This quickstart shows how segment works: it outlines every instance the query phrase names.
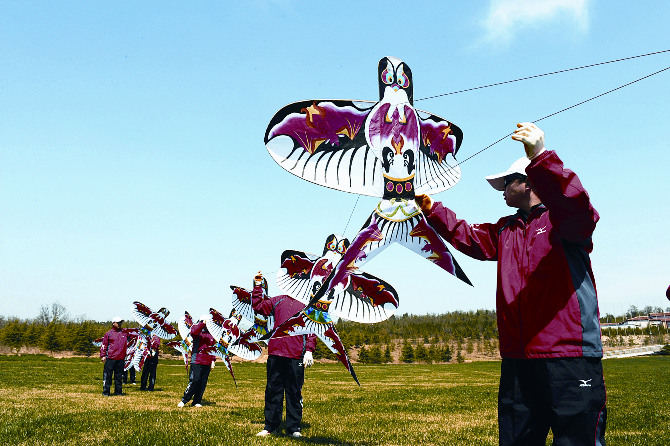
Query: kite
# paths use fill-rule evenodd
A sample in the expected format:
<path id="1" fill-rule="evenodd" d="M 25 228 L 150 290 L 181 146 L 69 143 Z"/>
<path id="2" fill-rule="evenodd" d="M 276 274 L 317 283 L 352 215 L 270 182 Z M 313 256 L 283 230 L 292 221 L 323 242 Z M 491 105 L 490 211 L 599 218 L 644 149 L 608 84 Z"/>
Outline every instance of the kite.
<path id="1" fill-rule="evenodd" d="M 192 316 L 186 310 L 185 313 L 178 322 L 178 331 L 182 339 L 178 341 L 172 341 L 167 343 L 166 345 L 180 352 L 182 355 L 187 372 L 188 370 L 188 363 L 190 355 L 192 351 L 193 341 L 190 331 L 193 324 Z"/>
<path id="2" fill-rule="evenodd" d="M 394 313 L 399 304 L 399 296 L 393 287 L 383 280 L 352 267 L 347 275 L 340 275 L 335 282 L 331 282 L 330 290 L 318 302 L 314 302 L 314 308 L 320 311 L 330 313 L 330 315 L 361 323 L 374 323 L 386 320 Z M 281 267 L 277 273 L 277 284 L 284 292 L 307 306 L 311 304 L 314 297 L 346 254 L 351 248 L 349 240 L 338 234 L 331 234 L 326 239 L 322 255 L 318 256 L 300 251 L 286 250 L 281 254 Z"/>
<path id="3" fill-rule="evenodd" d="M 413 107 L 413 83 L 411 69 L 401 60 L 394 57 L 383 57 L 378 64 L 379 102 L 340 100 L 308 100 L 287 105 L 277 112 L 267 127 L 264 140 L 269 153 L 280 166 L 291 173 L 310 182 L 343 191 L 382 198 L 355 239 L 365 237 L 359 244 L 361 251 L 348 268 L 360 267 L 392 243 L 398 243 L 429 260 L 466 283 L 471 284 L 442 239 L 428 223 L 414 199 L 416 194 L 435 194 L 453 187 L 460 179 L 460 170 L 454 157 L 461 145 L 463 134 L 457 126 L 444 119 Z M 331 281 L 330 286 L 339 285 Z"/>
<path id="4" fill-rule="evenodd" d="M 221 358 L 236 384 L 235 377 L 230 359 L 231 356 L 235 355 L 247 360 L 254 360 L 261 356 L 262 350 L 258 343 L 241 340 L 242 333 L 238 326 L 238 324 L 242 317 L 235 309 L 232 310 L 229 318 L 225 318 L 221 313 L 211 307 L 209 314 L 205 321 L 208 330 L 217 343 L 213 346 L 208 347 L 202 350 L 202 352 L 215 355 Z"/>
<path id="5" fill-rule="evenodd" d="M 176 336 L 176 330 L 169 324 L 165 320 L 169 313 L 166 308 L 162 308 L 154 313 L 150 308 L 135 300 L 133 304 L 132 314 L 135 319 L 140 325 L 138 329 L 137 338 L 134 354 L 130 364 L 126 364 L 126 370 L 132 367 L 139 371 L 142 367 L 144 362 L 149 355 L 149 341 L 152 335 L 155 335 L 162 339 L 169 340 Z"/>
<path id="6" fill-rule="evenodd" d="M 281 257 L 281 267 L 277 273 L 277 283 L 282 290 L 292 298 L 302 303 L 306 307 L 285 321 L 275 330 L 273 320 L 271 325 L 255 323 L 254 327 L 261 324 L 262 333 L 258 333 L 259 339 L 278 338 L 285 336 L 315 334 L 334 353 L 358 383 L 354 370 L 332 321 L 331 315 L 363 323 L 374 323 L 388 319 L 395 311 L 399 304 L 398 294 L 392 286 L 380 279 L 356 268 L 351 261 L 359 256 L 361 237 L 351 246 L 349 240 L 338 234 L 331 234 L 326 239 L 321 256 L 293 250 L 284 251 Z M 231 287 L 233 291 L 233 306 L 249 319 L 253 316 L 256 321 L 263 316 L 253 311 L 251 302 L 252 293 L 239 287 Z M 341 264 L 346 264 L 345 274 L 331 275 Z M 332 284 L 327 294 L 323 293 L 316 297 L 324 284 Z M 264 294 L 263 299 L 267 296 L 267 279 L 262 278 L 262 286 Z"/>
<path id="7" fill-rule="evenodd" d="M 232 299 L 233 310 L 241 317 L 253 324 L 250 329 L 242 335 L 240 339 L 249 342 L 258 342 L 274 330 L 275 320 L 273 313 L 267 316 L 254 311 L 252 304 L 252 292 L 241 287 L 235 286 L 230 286 L 233 292 Z M 267 280 L 264 277 L 261 284 L 267 296 L 268 285 Z"/>

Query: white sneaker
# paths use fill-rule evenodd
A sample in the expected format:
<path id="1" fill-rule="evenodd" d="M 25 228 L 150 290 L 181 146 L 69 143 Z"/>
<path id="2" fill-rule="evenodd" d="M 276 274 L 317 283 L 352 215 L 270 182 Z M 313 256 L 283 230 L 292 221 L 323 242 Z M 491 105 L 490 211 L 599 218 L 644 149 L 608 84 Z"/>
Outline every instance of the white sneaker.
<path id="1" fill-rule="evenodd" d="M 264 429 L 265 430 L 263 430 L 256 434 L 256 436 L 258 436 L 262 437 L 272 435 L 272 432 L 270 432 Z"/>
<path id="2" fill-rule="evenodd" d="M 301 433 L 297 431 L 298 432 L 294 432 L 290 435 L 293 437 L 302 437 Z"/>
<path id="3" fill-rule="evenodd" d="M 195 404 L 194 407 L 202 407 L 202 405 L 198 403 L 199 404 Z"/>
<path id="4" fill-rule="evenodd" d="M 183 408 L 184 406 L 184 402 L 182 401 L 180 401 L 177 406 L 179 408 Z"/>

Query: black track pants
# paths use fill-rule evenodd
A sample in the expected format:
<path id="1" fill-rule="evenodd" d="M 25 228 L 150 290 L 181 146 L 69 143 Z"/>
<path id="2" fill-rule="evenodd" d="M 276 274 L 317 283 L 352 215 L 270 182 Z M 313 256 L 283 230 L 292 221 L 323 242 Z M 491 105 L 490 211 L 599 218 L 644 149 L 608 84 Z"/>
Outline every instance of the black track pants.
<path id="1" fill-rule="evenodd" d="M 544 446 L 550 427 L 553 434 L 553 446 L 605 446 L 604 436 L 606 425 L 606 394 L 600 358 L 581 358 L 519 359 L 503 358 L 502 364 L 498 403 L 500 446 Z"/>
<path id="2" fill-rule="evenodd" d="M 114 393 L 118 395 L 122 393 L 122 377 L 124 373 L 123 369 L 125 360 L 114 360 L 107 358 L 104 364 L 103 373 L 103 395 L 109 395 L 113 375 L 115 391 Z"/>
<path id="3" fill-rule="evenodd" d="M 144 362 L 141 378 L 141 389 L 147 389 L 147 380 L 148 382 L 148 390 L 154 390 L 155 383 L 156 379 L 156 373 L 158 361 L 158 356 L 151 356 Z"/>
<path id="4" fill-rule="evenodd" d="M 284 394 L 286 396 L 286 432 L 290 434 L 300 431 L 303 405 L 301 391 L 304 381 L 304 368 L 302 360 L 271 355 L 268 359 L 266 367 L 267 373 L 267 383 L 265 393 L 265 429 L 270 432 L 274 432 L 281 424 Z"/>
<path id="5" fill-rule="evenodd" d="M 193 398 L 192 405 L 199 404 L 201 403 L 211 369 L 211 365 L 191 364 L 189 374 L 189 383 L 182 398 L 182 402 L 186 403 Z"/>

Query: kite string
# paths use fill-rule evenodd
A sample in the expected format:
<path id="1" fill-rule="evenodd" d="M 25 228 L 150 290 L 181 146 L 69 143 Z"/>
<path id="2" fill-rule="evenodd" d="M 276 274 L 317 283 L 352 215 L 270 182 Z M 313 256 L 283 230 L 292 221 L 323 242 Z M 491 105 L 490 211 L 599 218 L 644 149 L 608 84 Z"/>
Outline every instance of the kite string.
<path id="1" fill-rule="evenodd" d="M 359 194 L 357 197 L 357 199 L 351 213 L 344 230 L 342 234 L 343 235 L 345 234 L 349 224 L 352 216 L 359 200 L 360 196 Z"/>
<path id="2" fill-rule="evenodd" d="M 567 69 L 547 73 L 506 81 L 491 84 L 442 94 L 436 95 L 414 100 L 415 102 L 450 95 L 465 92 L 511 83 L 556 74 L 603 65 L 638 58 L 670 52 L 670 50 L 664 50 L 635 56 L 634 56 L 598 63 Z"/>
<path id="3" fill-rule="evenodd" d="M 618 90 L 655 75 L 670 69 L 669 67 L 663 69 L 638 79 L 588 99 L 543 117 L 531 122 L 535 123 L 556 115 L 563 112 L 571 109 L 608 94 Z M 466 161 L 474 157 L 500 142 L 505 139 L 514 134 L 514 132 L 511 132 L 488 146 L 482 149 L 460 162 L 456 164 L 457 166 L 462 164 Z"/>

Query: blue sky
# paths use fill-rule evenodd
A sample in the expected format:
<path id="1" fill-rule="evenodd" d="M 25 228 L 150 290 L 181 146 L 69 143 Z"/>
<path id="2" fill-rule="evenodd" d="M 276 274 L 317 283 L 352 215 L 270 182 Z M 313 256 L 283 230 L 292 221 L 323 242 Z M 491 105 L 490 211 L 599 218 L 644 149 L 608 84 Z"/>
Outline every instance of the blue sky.
<path id="1" fill-rule="evenodd" d="M 287 103 L 307 99 L 378 99 L 376 73 L 379 58 L 389 55 L 401 58 L 413 69 L 415 99 L 553 71 L 670 49 L 670 2 L 647 1 L 555 0 L 428 1 L 422 2 L 257 0 L 245 2 L 0 2 L 0 315 L 33 318 L 42 306 L 58 300 L 72 315 L 107 321 L 116 315 L 130 317 L 130 304 L 136 299 L 153 308 L 167 307 L 175 319 L 186 310 L 197 316 L 212 307 L 226 313 L 231 307 L 229 284 L 247 286 L 258 269 L 270 276 L 271 294 L 280 292 L 272 279 L 285 248 L 320 253 L 326 236 L 337 231 L 353 238 L 378 200 L 357 196 L 317 186 L 289 174 L 275 164 L 262 143 L 265 129 L 273 114 Z M 546 142 L 580 177 L 601 217 L 594 235 L 593 265 L 602 312 L 621 314 L 631 305 L 670 306 L 663 293 L 670 283 L 669 191 L 670 141 L 670 70 L 539 123 L 546 134 Z M 534 120 L 669 66 L 669 53 L 418 102 L 417 107 L 448 119 L 464 130 L 464 140 L 457 158 L 461 161 L 512 131 L 517 122 Z M 400 313 L 422 314 L 495 307 L 495 265 L 455 255 L 475 286 L 467 286 L 404 248 L 393 246 L 365 265 L 365 270 L 390 282 L 400 292 Z M 471 223 L 492 222 L 511 211 L 482 177 L 504 170 L 523 153 L 521 144 L 508 139 L 463 163 L 460 184 L 435 196 Z"/>

